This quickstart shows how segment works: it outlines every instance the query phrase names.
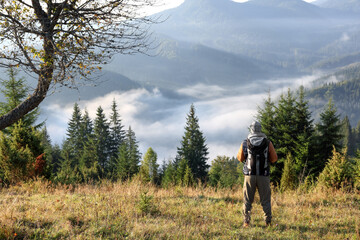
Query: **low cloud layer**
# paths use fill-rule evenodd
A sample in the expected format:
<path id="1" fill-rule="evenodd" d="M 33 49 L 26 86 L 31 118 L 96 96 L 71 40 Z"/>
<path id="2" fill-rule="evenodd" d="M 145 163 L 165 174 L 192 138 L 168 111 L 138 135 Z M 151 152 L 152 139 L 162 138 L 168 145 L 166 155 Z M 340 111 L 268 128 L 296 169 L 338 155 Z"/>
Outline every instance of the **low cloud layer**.
<path id="1" fill-rule="evenodd" d="M 95 119 L 97 107 L 101 106 L 109 119 L 111 108 L 111 103 L 115 99 L 118 104 L 118 109 L 126 130 L 130 125 L 135 132 L 142 153 L 146 152 L 147 148 L 152 147 L 158 154 L 159 162 L 175 157 L 183 135 L 187 116 L 191 104 L 194 104 L 199 121 L 200 127 L 207 140 L 206 142 L 209 148 L 209 161 L 220 155 L 235 156 L 241 142 L 247 135 L 247 129 L 257 113 L 257 106 L 261 105 L 267 96 L 267 91 L 271 88 L 271 93 L 274 98 L 287 91 L 288 86 L 294 89 L 301 85 L 309 85 L 314 78 L 309 76 L 299 79 L 275 80 L 264 82 L 254 83 L 229 89 L 225 89 L 219 86 L 198 85 L 178 90 L 177 93 L 184 95 L 183 99 L 164 96 L 160 90 L 156 89 L 151 91 L 144 89 L 137 89 L 125 92 L 119 92 L 115 91 L 88 101 L 82 101 L 78 102 L 81 109 L 88 111 L 91 118 Z M 60 144 L 65 139 L 67 125 L 73 110 L 73 105 L 62 106 L 58 104 L 50 104 L 45 107 L 45 112 L 47 116 L 47 128 L 53 142 Z"/>

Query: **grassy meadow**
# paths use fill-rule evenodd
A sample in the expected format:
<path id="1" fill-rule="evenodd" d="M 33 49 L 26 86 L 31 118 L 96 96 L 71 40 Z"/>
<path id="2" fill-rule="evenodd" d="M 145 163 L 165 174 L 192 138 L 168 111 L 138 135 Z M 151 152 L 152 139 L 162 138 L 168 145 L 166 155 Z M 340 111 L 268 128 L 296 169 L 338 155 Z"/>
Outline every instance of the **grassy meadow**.
<path id="1" fill-rule="evenodd" d="M 54 186 L 49 182 L 40 180 L 0 189 L 0 239 L 355 239 L 360 239 L 360 194 L 337 191 L 313 190 L 309 192 L 291 191 L 283 193 L 273 190 L 272 198 L 273 216 L 273 223 L 271 227 L 265 227 L 262 211 L 257 193 L 253 209 L 251 226 L 247 228 L 242 227 L 243 220 L 241 212 L 243 199 L 241 187 L 230 189 L 217 189 L 206 187 L 196 187 L 190 188 L 176 187 L 165 189 L 133 182 L 118 183 L 104 182 L 100 184 L 72 186 Z"/>

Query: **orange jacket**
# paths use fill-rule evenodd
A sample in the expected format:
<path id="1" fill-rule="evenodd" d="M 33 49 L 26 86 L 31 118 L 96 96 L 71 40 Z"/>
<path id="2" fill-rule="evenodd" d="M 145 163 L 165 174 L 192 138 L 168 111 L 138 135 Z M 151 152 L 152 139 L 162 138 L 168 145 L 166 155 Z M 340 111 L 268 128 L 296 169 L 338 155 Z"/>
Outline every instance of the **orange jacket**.
<path id="1" fill-rule="evenodd" d="M 271 141 L 269 143 L 269 159 L 270 163 L 275 163 L 278 159 L 278 157 L 274 147 Z M 242 143 L 239 150 L 237 155 L 237 159 L 241 162 L 245 162 L 246 161 L 243 149 L 243 143 Z"/>

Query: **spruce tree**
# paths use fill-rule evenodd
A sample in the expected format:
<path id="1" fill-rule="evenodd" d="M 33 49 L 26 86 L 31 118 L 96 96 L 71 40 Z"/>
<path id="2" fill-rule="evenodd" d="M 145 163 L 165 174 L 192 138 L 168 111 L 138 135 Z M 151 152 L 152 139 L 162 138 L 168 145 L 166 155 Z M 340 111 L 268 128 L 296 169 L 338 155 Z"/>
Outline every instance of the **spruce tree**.
<path id="1" fill-rule="evenodd" d="M 295 106 L 296 106 L 295 111 L 296 135 L 296 139 L 294 153 L 294 166 L 296 174 L 301 176 L 302 180 L 304 176 L 308 174 L 308 169 L 307 164 L 309 161 L 309 155 L 313 150 L 312 144 L 313 142 L 314 129 L 313 125 L 313 121 L 309 107 L 308 101 L 305 100 L 305 91 L 303 86 L 301 86 L 298 93 L 298 97 Z"/>
<path id="2" fill-rule="evenodd" d="M 111 159 L 116 159 L 119 147 L 124 140 L 125 136 L 125 131 L 123 130 L 123 126 L 118 112 L 116 100 L 115 102 L 115 98 L 112 103 L 111 110 L 112 110 L 110 118 L 110 142 L 109 146 L 110 156 Z"/>
<path id="3" fill-rule="evenodd" d="M 263 108 L 259 107 L 258 108 L 258 112 L 256 117 L 257 119 L 261 124 L 263 133 L 265 133 L 269 140 L 273 142 L 274 144 L 275 132 L 275 104 L 272 100 L 270 90 L 268 93 L 268 98 L 264 101 Z"/>
<path id="4" fill-rule="evenodd" d="M 341 128 L 342 126 L 340 122 L 339 116 L 335 107 L 333 103 L 332 104 L 332 99 L 330 99 L 324 110 L 320 115 L 320 122 L 316 126 L 317 130 L 316 143 L 316 161 L 311 162 L 310 169 L 313 174 L 318 175 L 324 168 L 327 162 L 330 158 L 332 154 L 334 146 L 337 152 L 342 149 L 341 142 L 343 137 L 341 134 Z"/>
<path id="5" fill-rule="evenodd" d="M 7 69 L 8 79 L 2 79 L 0 83 L 1 87 L 1 92 L 5 98 L 6 101 L 0 103 L 0 116 L 8 112 L 16 107 L 27 97 L 28 93 L 28 87 L 26 87 L 24 78 L 16 78 L 19 72 L 13 68 Z M 22 126 L 27 127 L 33 127 L 37 129 L 44 125 L 44 122 L 36 124 L 39 114 L 39 108 L 35 108 L 34 110 L 25 115 L 22 119 Z M 8 134 L 12 126 L 6 128 L 4 132 Z"/>
<path id="6" fill-rule="evenodd" d="M 103 177 L 106 175 L 109 170 L 109 147 L 110 139 L 109 124 L 106 118 L 103 110 L 101 106 L 100 105 L 97 109 L 96 117 L 94 123 L 94 143 L 96 147 L 96 152 L 97 160 L 99 164 L 104 175 L 100 176 Z"/>
<path id="7" fill-rule="evenodd" d="M 163 174 L 161 182 L 161 185 L 164 187 L 170 187 L 176 184 L 176 167 L 175 163 L 170 160 L 169 160 L 167 164 L 163 165 Z"/>
<path id="8" fill-rule="evenodd" d="M 41 174 L 49 178 L 50 169 L 49 171 L 50 164 L 46 164 L 46 160 L 44 154 L 44 148 L 42 144 L 42 138 L 41 134 L 38 130 L 44 123 L 36 124 L 39 113 L 37 108 L 3 131 L 0 142 L 0 156 L 1 160 L 0 167 L 0 178 L 5 182 L 10 183 L 14 183 L 20 180 L 25 180 L 30 177 L 40 174 L 37 167 L 40 162 L 36 161 L 41 159 Z M 5 102 L 0 103 L 0 114 L 3 114 L 15 107 L 27 97 L 28 90 L 24 83 L 24 78 L 17 79 L 18 72 L 11 68 L 8 71 L 8 75 L 9 79 L 1 81 L 1 91 L 5 98 Z"/>
<path id="9" fill-rule="evenodd" d="M 199 121 L 195 114 L 195 108 L 193 103 L 190 108 L 190 112 L 187 116 L 187 120 L 185 128 L 185 133 L 182 139 L 181 144 L 177 151 L 177 164 L 183 159 L 187 160 L 190 168 L 195 179 L 200 179 L 204 181 L 207 176 L 207 172 L 209 165 L 207 164 L 208 156 L 208 148 L 205 142 L 205 138 L 200 130 Z"/>
<path id="10" fill-rule="evenodd" d="M 236 184 L 238 183 L 239 175 L 238 169 L 237 168 L 239 164 L 239 162 L 237 159 L 224 156 L 217 156 L 212 162 L 211 167 L 209 173 L 209 177 L 210 185 L 217 187 L 232 187 Z"/>
<path id="11" fill-rule="evenodd" d="M 273 139 L 273 143 L 276 148 L 276 151 L 279 159 L 275 165 L 271 169 L 271 177 L 275 184 L 280 184 L 281 177 L 286 157 L 289 152 L 293 155 L 296 149 L 297 137 L 297 133 L 296 104 L 296 100 L 292 93 L 289 88 L 286 95 L 282 94 L 279 100 L 278 105 L 275 110 L 275 122 L 274 120 L 275 127 Z"/>
<path id="12" fill-rule="evenodd" d="M 176 184 L 180 186 L 184 186 L 187 187 L 193 184 L 194 182 L 193 175 L 187 159 L 183 158 L 184 159 L 181 159 L 176 169 Z"/>
<path id="13" fill-rule="evenodd" d="M 354 156 L 356 152 L 356 139 L 355 137 L 356 135 L 351 126 L 348 116 L 345 116 L 345 117 L 342 122 L 342 128 L 341 130 L 343 138 L 341 144 L 344 148 L 345 146 L 348 150 L 348 155 L 350 156 Z"/>
<path id="14" fill-rule="evenodd" d="M 141 163 L 139 174 L 142 181 L 146 182 L 150 182 L 154 184 L 157 182 L 158 178 L 158 170 L 159 166 L 157 163 L 157 155 L 155 151 L 150 147 L 145 154 L 142 162 Z"/>
<path id="15" fill-rule="evenodd" d="M 294 167 L 294 161 L 292 156 L 291 153 L 289 153 L 284 163 L 284 167 L 283 172 L 280 183 L 280 190 L 283 192 L 287 190 L 294 190 L 296 186 L 296 180 L 297 182 L 296 175 L 296 170 Z"/>
<path id="16" fill-rule="evenodd" d="M 71 167 L 77 166 L 79 162 L 79 158 L 82 153 L 83 149 L 83 144 L 84 144 L 83 140 L 82 125 L 82 117 L 80 109 L 78 103 L 74 103 L 73 111 L 71 119 L 69 120 L 66 135 L 67 136 L 63 145 L 63 148 L 66 153 L 67 156 L 71 162 Z"/>
<path id="17" fill-rule="evenodd" d="M 116 179 L 126 180 L 131 178 L 133 176 L 138 173 L 139 169 L 139 164 L 141 156 L 138 147 L 138 142 L 136 141 L 136 137 L 134 132 L 131 128 L 131 126 L 129 126 L 124 142 L 120 145 L 117 159 L 114 168 L 113 177 Z"/>

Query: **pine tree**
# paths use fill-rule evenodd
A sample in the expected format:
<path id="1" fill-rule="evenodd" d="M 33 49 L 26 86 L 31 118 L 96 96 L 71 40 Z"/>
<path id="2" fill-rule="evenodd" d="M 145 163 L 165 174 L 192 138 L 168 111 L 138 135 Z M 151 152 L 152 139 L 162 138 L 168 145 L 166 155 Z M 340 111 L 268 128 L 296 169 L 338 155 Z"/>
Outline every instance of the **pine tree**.
<path id="1" fill-rule="evenodd" d="M 333 104 L 331 98 L 324 110 L 320 115 L 320 122 L 316 125 L 317 129 L 316 144 L 317 147 L 316 152 L 316 161 L 312 161 L 310 167 L 312 172 L 315 176 L 319 174 L 324 168 L 327 162 L 330 158 L 333 151 L 334 146 L 337 152 L 342 148 L 341 144 L 341 140 L 343 137 L 341 134 L 341 128 L 342 126 L 339 119 L 339 115 L 337 113 L 336 109 Z"/>
<path id="2" fill-rule="evenodd" d="M 110 142 L 109 146 L 110 156 L 111 159 L 116 159 L 118 151 L 119 146 L 121 145 L 124 140 L 125 136 L 125 131 L 123 130 L 123 126 L 117 108 L 117 104 L 115 100 L 116 99 L 114 99 L 111 106 L 112 112 L 110 118 Z"/>
<path id="3" fill-rule="evenodd" d="M 207 176 L 207 170 L 209 166 L 207 163 L 208 157 L 207 158 L 208 153 L 208 149 L 205 143 L 205 138 L 200 130 L 198 119 L 195 114 L 195 109 L 194 105 L 191 105 L 189 114 L 187 116 L 187 120 L 185 128 L 185 133 L 182 139 L 181 143 L 181 147 L 178 148 L 177 164 L 183 159 L 187 160 L 192 173 L 195 179 L 199 179 L 204 180 Z"/>
<path id="4" fill-rule="evenodd" d="M 79 172 L 81 176 L 81 181 L 84 182 L 97 181 L 102 174 L 101 173 L 101 169 L 99 169 L 99 167 L 97 155 L 97 146 L 94 142 L 94 138 L 90 138 L 85 144 L 83 154 L 82 154 L 80 159 L 79 160 L 79 167 L 78 165 Z"/>
<path id="5" fill-rule="evenodd" d="M 73 109 L 73 111 L 71 119 L 69 120 L 66 135 L 67 136 L 63 145 L 63 148 L 66 153 L 66 154 L 71 162 L 71 166 L 73 167 L 78 165 L 80 156 L 81 156 L 83 149 L 83 136 L 82 129 L 83 131 L 82 124 L 82 117 L 80 109 L 77 103 L 75 103 Z"/>
<path id="6" fill-rule="evenodd" d="M 1 80 L 0 85 L 2 86 L 1 91 L 7 102 L 0 102 L 0 115 L 4 114 L 8 112 L 16 107 L 27 97 L 28 89 L 25 84 L 25 78 L 17 78 L 18 71 L 13 68 L 9 68 L 7 72 L 9 78 L 5 80 Z M 27 127 L 35 127 L 33 128 L 38 129 L 45 124 L 41 123 L 36 124 L 39 114 L 39 108 L 35 108 L 34 110 L 25 115 L 22 119 L 22 126 Z M 10 126 L 3 132 L 8 133 L 12 127 Z"/>
<path id="7" fill-rule="evenodd" d="M 1 132 L 0 139 L 0 177 L 3 182 L 8 183 L 15 183 L 21 180 L 26 180 L 37 175 L 42 175 L 43 173 L 35 173 L 36 165 L 36 158 L 44 153 L 44 149 L 41 144 L 42 137 L 40 133 L 33 128 L 25 128 L 21 120 L 14 124 L 10 134 L 11 135 L 7 136 Z"/>
<path id="8" fill-rule="evenodd" d="M 296 135 L 297 135 L 295 144 L 294 155 L 294 167 L 297 175 L 304 175 L 300 178 L 303 178 L 308 174 L 307 169 L 308 171 L 307 164 L 309 160 L 309 152 L 313 151 L 312 147 L 314 131 L 313 122 L 309 108 L 308 101 L 305 100 L 305 91 L 303 86 L 301 86 L 298 94 L 298 98 L 295 104 L 296 108 L 295 109 Z"/>
<path id="9" fill-rule="evenodd" d="M 287 190 L 294 190 L 296 185 L 296 170 L 294 167 L 294 161 L 292 155 L 291 157 L 291 153 L 289 153 L 284 163 L 284 167 L 283 172 L 280 183 L 280 190 L 283 192 Z"/>
<path id="10" fill-rule="evenodd" d="M 139 169 L 139 164 L 141 156 L 138 147 L 138 143 L 137 143 L 135 134 L 132 130 L 130 126 L 129 127 L 124 142 L 120 145 L 117 159 L 114 168 L 113 177 L 116 179 L 126 180 L 131 178 L 134 175 L 138 173 Z"/>
<path id="11" fill-rule="evenodd" d="M 5 129 L 2 133 L 0 145 L 0 177 L 4 182 L 11 183 L 15 183 L 20 180 L 25 180 L 36 175 L 43 175 L 49 177 L 49 176 L 46 172 L 50 173 L 50 171 L 45 171 L 51 166 L 47 164 L 44 154 L 44 148 L 42 145 L 42 137 L 40 133 L 37 129 L 43 125 L 43 123 L 36 125 L 36 123 L 39 113 L 38 109 L 36 108 L 11 126 Z M 2 87 L 1 91 L 5 98 L 5 102 L 0 103 L 0 114 L 6 113 L 11 109 L 15 107 L 23 101 L 27 96 L 28 91 L 24 83 L 24 78 L 16 79 L 18 72 L 11 68 L 10 68 L 8 72 L 9 79 L 0 81 Z"/>
<path id="12" fill-rule="evenodd" d="M 150 182 L 154 184 L 157 182 L 158 178 L 158 169 L 159 165 L 157 163 L 157 155 L 155 151 L 150 147 L 145 154 L 142 162 L 141 163 L 139 174 L 140 175 L 140 179 L 145 182 Z"/>
<path id="13" fill-rule="evenodd" d="M 210 185 L 214 186 L 225 187 L 232 187 L 236 184 L 238 183 L 239 175 L 238 169 L 237 168 L 239 164 L 239 162 L 237 159 L 224 156 L 217 156 L 212 162 L 209 174 Z"/>
<path id="14" fill-rule="evenodd" d="M 335 147 L 334 147 L 330 158 L 322 172 L 320 174 L 318 180 L 318 185 L 323 186 L 330 188 L 334 188 L 338 189 L 344 187 L 351 187 L 353 180 L 353 173 L 352 164 L 349 160 L 347 156 L 347 151 L 346 147 L 342 152 L 337 152 Z"/>
<path id="15" fill-rule="evenodd" d="M 96 147 L 96 152 L 97 160 L 99 164 L 104 175 L 100 176 L 103 177 L 106 175 L 109 170 L 109 147 L 110 139 L 109 124 L 106 118 L 102 108 L 100 105 L 97 109 L 96 117 L 94 123 L 94 143 Z"/>
<path id="16" fill-rule="evenodd" d="M 296 105 L 296 100 L 294 97 L 292 92 L 288 89 L 287 95 L 282 94 L 279 100 L 278 105 L 275 110 L 275 129 L 273 139 L 273 143 L 276 148 L 279 160 L 277 162 L 271 169 L 271 177 L 275 184 L 279 184 L 280 182 L 285 160 L 287 155 L 289 152 L 294 155 L 297 145 L 297 132 Z"/>
<path id="17" fill-rule="evenodd" d="M 169 160 L 167 164 L 165 165 L 163 165 L 163 176 L 161 181 L 161 185 L 164 187 L 170 187 L 175 185 L 176 183 L 176 168 L 175 163 L 170 160 Z"/>
<path id="18" fill-rule="evenodd" d="M 269 140 L 273 142 L 274 144 L 275 130 L 275 103 L 272 101 L 270 91 L 268 93 L 268 97 L 264 102 L 264 107 L 262 108 L 258 107 L 258 113 L 256 117 L 257 119 L 261 124 L 263 133 L 265 133 Z"/>
<path id="19" fill-rule="evenodd" d="M 193 184 L 194 182 L 193 175 L 190 168 L 189 163 L 187 159 L 183 158 L 184 159 L 181 159 L 176 169 L 176 184 L 178 185 L 187 187 Z"/>
<path id="20" fill-rule="evenodd" d="M 341 130 L 343 138 L 341 144 L 344 148 L 345 146 L 348 150 L 348 155 L 350 156 L 354 156 L 356 152 L 356 137 L 355 139 L 356 134 L 355 133 L 355 129 L 353 132 L 348 116 L 345 116 L 345 117 L 342 122 L 342 128 Z"/>

